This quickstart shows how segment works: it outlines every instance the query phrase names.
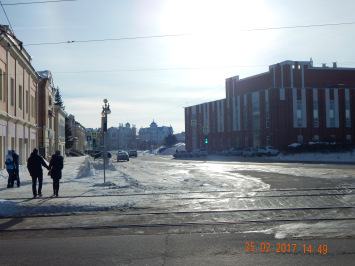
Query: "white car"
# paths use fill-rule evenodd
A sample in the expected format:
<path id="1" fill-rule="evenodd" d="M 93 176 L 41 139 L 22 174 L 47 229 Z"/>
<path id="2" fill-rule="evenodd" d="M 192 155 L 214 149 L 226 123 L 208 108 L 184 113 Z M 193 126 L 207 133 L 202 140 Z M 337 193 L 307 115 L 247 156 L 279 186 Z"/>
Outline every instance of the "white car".
<path id="1" fill-rule="evenodd" d="M 248 156 L 253 157 L 257 155 L 258 155 L 258 149 L 254 148 L 245 148 L 243 152 L 243 156 L 244 158 Z"/>
<path id="2" fill-rule="evenodd" d="M 269 157 L 273 155 L 273 156 L 277 156 L 279 153 L 279 151 L 273 147 L 271 146 L 261 146 L 260 148 L 259 146 L 258 153 L 259 157 L 261 157 L 263 155 L 267 155 Z"/>

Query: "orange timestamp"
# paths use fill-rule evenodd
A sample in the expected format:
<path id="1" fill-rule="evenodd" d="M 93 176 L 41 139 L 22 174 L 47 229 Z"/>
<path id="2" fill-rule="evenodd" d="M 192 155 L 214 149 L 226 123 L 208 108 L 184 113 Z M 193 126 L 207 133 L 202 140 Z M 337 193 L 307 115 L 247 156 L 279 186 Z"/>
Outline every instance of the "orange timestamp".
<path id="1" fill-rule="evenodd" d="M 251 252 L 258 252 L 273 253 L 271 252 L 280 253 L 294 253 L 296 250 L 297 244 L 276 243 L 276 244 L 277 245 L 272 247 L 270 243 L 266 243 L 264 242 L 260 243 L 260 246 L 256 245 L 255 242 L 245 242 L 246 247 L 244 251 Z M 303 252 L 309 254 L 327 254 L 327 245 L 317 245 L 319 246 L 305 245 L 304 243 L 303 248 Z"/>

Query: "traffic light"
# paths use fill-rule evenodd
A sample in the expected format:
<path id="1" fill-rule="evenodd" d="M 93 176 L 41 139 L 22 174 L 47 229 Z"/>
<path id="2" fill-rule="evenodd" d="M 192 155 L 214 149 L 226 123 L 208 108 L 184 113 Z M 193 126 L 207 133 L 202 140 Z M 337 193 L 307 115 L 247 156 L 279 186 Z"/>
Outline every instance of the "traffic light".
<path id="1" fill-rule="evenodd" d="M 93 139 L 93 147 L 96 147 L 96 139 Z"/>
<path id="2" fill-rule="evenodd" d="M 205 144 L 208 144 L 208 139 L 209 138 L 205 137 Z"/>

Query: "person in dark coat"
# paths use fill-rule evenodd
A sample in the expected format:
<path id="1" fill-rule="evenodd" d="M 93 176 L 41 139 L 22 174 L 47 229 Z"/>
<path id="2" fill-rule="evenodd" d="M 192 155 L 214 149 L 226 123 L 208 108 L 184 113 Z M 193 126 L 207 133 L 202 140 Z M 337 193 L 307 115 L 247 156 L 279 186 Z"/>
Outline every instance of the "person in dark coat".
<path id="1" fill-rule="evenodd" d="M 20 155 L 16 154 L 15 150 L 12 150 L 12 154 L 14 166 L 15 166 L 14 171 L 14 180 L 17 180 L 17 187 L 20 187 L 20 183 L 19 170 L 19 156 Z"/>
<path id="2" fill-rule="evenodd" d="M 42 197 L 41 189 L 42 191 L 43 173 L 42 166 L 43 166 L 49 170 L 50 169 L 42 157 L 38 155 L 38 150 L 35 148 L 28 159 L 27 163 L 27 167 L 32 179 L 32 184 L 33 198 L 37 197 L 36 185 L 37 181 L 37 178 L 39 182 L 38 189 L 38 197 Z"/>
<path id="3" fill-rule="evenodd" d="M 51 172 L 51 177 L 53 180 L 53 195 L 56 197 L 58 197 L 59 187 L 59 180 L 60 180 L 62 176 L 63 162 L 63 158 L 64 157 L 60 156 L 60 152 L 58 149 L 53 156 L 52 154 L 52 156 L 49 167 Z"/>

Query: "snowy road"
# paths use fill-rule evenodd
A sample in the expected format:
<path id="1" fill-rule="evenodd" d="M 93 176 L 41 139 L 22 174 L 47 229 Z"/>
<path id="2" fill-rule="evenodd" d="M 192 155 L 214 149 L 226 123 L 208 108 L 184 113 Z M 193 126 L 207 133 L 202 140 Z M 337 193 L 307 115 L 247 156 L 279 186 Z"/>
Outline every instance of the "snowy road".
<path id="1" fill-rule="evenodd" d="M 266 158 L 243 159 L 237 158 L 228 158 L 226 162 L 218 158 L 211 158 L 217 160 L 175 160 L 170 156 L 143 155 L 126 162 L 113 162 L 106 171 L 106 184 L 103 183 L 102 160 L 93 161 L 86 157 L 77 157 L 65 158 L 65 166 L 59 194 L 60 198 L 52 198 L 51 180 L 47 175 L 44 180 L 43 193 L 44 197 L 39 199 L 31 199 L 31 179 L 23 166 L 20 173 L 22 184 L 21 188 L 6 189 L 6 175 L 3 171 L 0 176 L 0 216 L 4 217 L 1 221 L 0 230 L 21 230 L 32 228 L 35 222 L 37 229 L 50 229 L 59 224 L 64 228 L 81 228 L 86 226 L 118 228 L 168 226 L 193 226 L 189 231 L 209 228 L 214 231 L 253 231 L 271 233 L 280 238 L 303 236 L 355 237 L 355 229 L 353 223 L 355 218 L 354 205 L 355 194 L 354 173 L 355 166 L 348 164 L 318 164 L 284 163 Z M 13 217 L 22 217 L 21 223 L 16 223 L 11 226 L 3 226 L 10 222 Z M 54 216 L 44 220 L 38 216 Z M 55 218 L 56 224 L 49 221 Z M 100 216 L 93 215 L 100 212 Z M 70 216 L 62 215 L 77 214 Z"/>

